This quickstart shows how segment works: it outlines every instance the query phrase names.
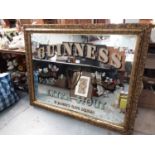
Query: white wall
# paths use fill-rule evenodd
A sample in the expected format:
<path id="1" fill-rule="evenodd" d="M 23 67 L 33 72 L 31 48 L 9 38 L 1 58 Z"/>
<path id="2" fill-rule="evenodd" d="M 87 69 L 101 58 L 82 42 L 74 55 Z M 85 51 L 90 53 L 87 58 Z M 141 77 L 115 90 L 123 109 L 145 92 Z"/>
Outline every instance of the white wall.
<path id="1" fill-rule="evenodd" d="M 151 34 L 151 42 L 155 43 L 155 28 L 153 28 Z"/>
<path id="2" fill-rule="evenodd" d="M 137 37 L 133 35 L 110 35 L 110 37 L 108 39 L 104 40 L 100 40 L 92 42 L 92 43 L 100 45 L 104 45 L 116 47 L 125 47 L 129 49 L 133 49 L 134 50 L 136 45 L 136 41 Z"/>
<path id="3" fill-rule="evenodd" d="M 125 23 L 139 23 L 139 19 L 125 19 Z"/>
<path id="4" fill-rule="evenodd" d="M 40 34 L 34 33 L 36 34 L 32 34 L 32 41 L 38 42 L 44 44 L 62 44 L 62 42 L 82 42 L 83 40 L 80 35 L 76 35 L 72 36 L 74 35 L 60 34 Z"/>
<path id="5" fill-rule="evenodd" d="M 74 35 L 58 34 L 32 34 L 32 41 L 38 42 L 42 44 L 62 44 L 62 42 L 82 42 L 84 41 L 81 37 L 80 35 Z M 97 45 L 104 45 L 118 47 L 129 47 L 127 48 L 135 50 L 136 40 L 136 36 L 132 35 L 112 35 L 106 40 L 99 40 L 91 43 L 93 43 Z"/>

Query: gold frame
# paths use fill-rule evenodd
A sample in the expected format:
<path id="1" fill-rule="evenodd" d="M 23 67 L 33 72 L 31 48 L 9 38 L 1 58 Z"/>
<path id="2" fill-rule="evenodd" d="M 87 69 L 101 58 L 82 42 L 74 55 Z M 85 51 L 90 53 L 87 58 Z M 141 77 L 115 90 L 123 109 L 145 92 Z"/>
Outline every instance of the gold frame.
<path id="1" fill-rule="evenodd" d="M 24 28 L 25 41 L 26 51 L 27 66 L 28 72 L 29 90 L 30 98 L 30 102 L 32 105 L 36 105 L 46 109 L 65 114 L 81 120 L 84 120 L 95 125 L 108 128 L 120 132 L 124 134 L 131 134 L 134 128 L 134 124 L 137 110 L 138 99 L 140 94 L 142 78 L 143 76 L 144 64 L 146 57 L 148 49 L 148 45 L 150 40 L 150 35 L 152 27 L 152 25 L 130 24 L 122 24 L 114 25 L 116 24 L 100 25 L 94 25 L 90 24 L 92 25 L 25 25 Z M 33 79 L 32 63 L 32 59 L 31 44 L 31 34 L 34 33 L 52 33 L 75 34 L 130 34 L 137 35 L 138 37 L 134 59 L 133 67 L 132 68 L 131 79 L 129 85 L 129 90 L 127 107 L 127 111 L 125 117 L 124 123 L 122 126 L 111 123 L 107 121 L 102 121 L 70 110 L 67 110 L 56 107 L 51 106 L 35 100 L 34 88 Z"/>

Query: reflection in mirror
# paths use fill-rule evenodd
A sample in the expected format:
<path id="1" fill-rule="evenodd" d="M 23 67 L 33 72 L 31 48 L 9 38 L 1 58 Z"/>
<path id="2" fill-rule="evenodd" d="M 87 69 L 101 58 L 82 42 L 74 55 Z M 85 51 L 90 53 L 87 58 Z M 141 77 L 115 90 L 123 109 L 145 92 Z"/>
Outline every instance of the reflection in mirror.
<path id="1" fill-rule="evenodd" d="M 58 34 L 44 34 L 33 33 L 31 36 L 33 61 L 34 77 L 35 99 L 47 104 L 72 111 L 92 117 L 96 119 L 106 121 L 120 125 L 123 125 L 127 104 L 127 99 L 129 87 L 129 83 L 134 56 L 137 39 L 137 35 L 88 35 Z"/>

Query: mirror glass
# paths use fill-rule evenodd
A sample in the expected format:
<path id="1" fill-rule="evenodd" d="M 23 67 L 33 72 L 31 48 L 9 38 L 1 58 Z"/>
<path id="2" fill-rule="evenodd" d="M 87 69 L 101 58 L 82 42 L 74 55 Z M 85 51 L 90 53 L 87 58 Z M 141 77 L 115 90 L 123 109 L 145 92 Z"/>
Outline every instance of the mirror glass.
<path id="1" fill-rule="evenodd" d="M 42 103 L 76 112 L 102 121 L 103 120 L 119 125 L 123 125 L 126 111 L 130 79 L 135 50 L 136 48 L 137 36 L 133 35 L 97 34 L 75 34 L 33 33 L 31 36 L 31 40 L 34 81 L 35 95 L 35 99 L 42 102 Z"/>

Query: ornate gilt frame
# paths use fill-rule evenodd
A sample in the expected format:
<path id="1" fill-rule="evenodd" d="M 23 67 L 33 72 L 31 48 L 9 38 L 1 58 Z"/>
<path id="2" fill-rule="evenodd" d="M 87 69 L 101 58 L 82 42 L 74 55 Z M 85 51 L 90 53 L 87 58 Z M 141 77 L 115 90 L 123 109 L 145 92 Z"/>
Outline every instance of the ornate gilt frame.
<path id="1" fill-rule="evenodd" d="M 30 97 L 30 102 L 32 105 L 36 105 L 46 109 L 65 114 L 80 119 L 80 120 L 84 120 L 93 124 L 111 129 L 126 134 L 131 134 L 134 128 L 134 124 L 137 110 L 138 98 L 140 94 L 141 90 L 141 85 L 144 67 L 144 63 L 146 58 L 150 36 L 152 26 L 151 25 L 129 24 L 121 24 L 119 25 L 111 24 L 109 25 L 25 25 L 24 28 L 25 41 L 26 49 L 27 67 L 28 71 L 29 91 Z M 31 59 L 32 61 L 31 42 L 31 34 L 34 33 L 54 33 L 83 34 L 134 34 L 138 36 L 138 39 L 136 47 L 136 51 L 134 59 L 134 62 L 132 70 L 130 83 L 129 90 L 127 112 L 125 116 L 125 122 L 123 126 L 121 126 L 105 121 L 98 120 L 81 114 L 77 112 L 66 110 L 60 108 L 56 108 L 51 106 L 35 100 L 34 89 L 33 78 L 32 63 Z"/>

